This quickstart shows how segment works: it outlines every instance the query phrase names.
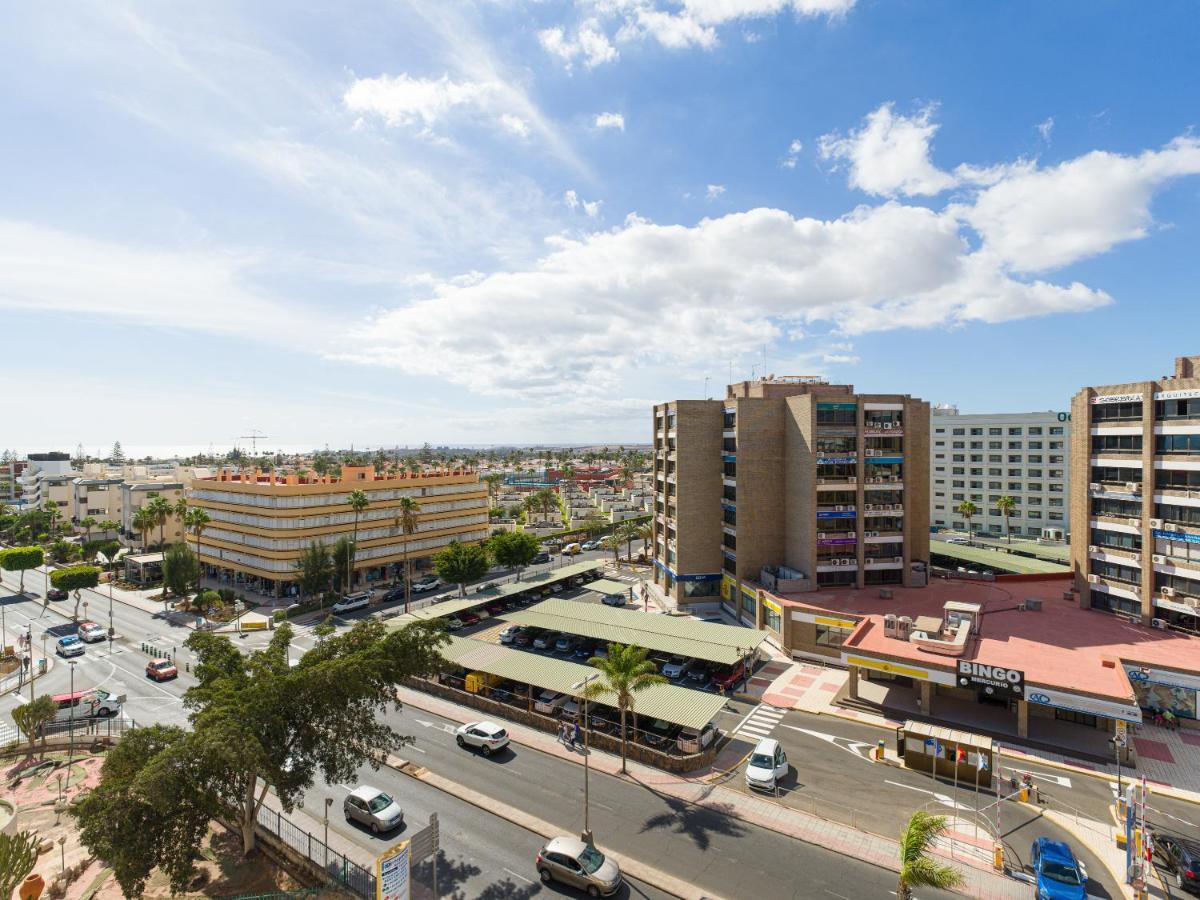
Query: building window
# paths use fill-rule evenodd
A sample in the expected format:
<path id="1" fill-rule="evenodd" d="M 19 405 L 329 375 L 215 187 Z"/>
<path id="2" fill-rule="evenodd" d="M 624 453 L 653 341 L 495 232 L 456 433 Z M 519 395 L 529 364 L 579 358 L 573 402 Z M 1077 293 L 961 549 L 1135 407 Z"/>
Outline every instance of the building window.
<path id="1" fill-rule="evenodd" d="M 1058 708 L 1055 708 L 1054 713 L 1055 720 L 1070 722 L 1088 727 L 1093 729 L 1097 727 L 1097 717 L 1091 714 Z"/>
<path id="2" fill-rule="evenodd" d="M 988 441 L 988 448 L 996 450 L 1003 449 L 1003 441 Z"/>
<path id="3" fill-rule="evenodd" d="M 1090 572 L 1100 577 L 1118 581 L 1133 585 L 1140 585 L 1141 579 L 1141 569 L 1118 563 L 1091 559 Z"/>
<path id="4" fill-rule="evenodd" d="M 1008 444 L 1008 449 L 1013 450 L 1015 449 L 1018 450 L 1022 449 L 1022 441 L 1010 441 Z"/>
<path id="5" fill-rule="evenodd" d="M 843 408 L 823 408 L 819 403 L 816 413 L 816 421 L 818 426 L 855 426 L 857 422 L 857 407 Z"/>
<path id="6" fill-rule="evenodd" d="M 818 646 L 829 647 L 840 647 L 851 633 L 851 629 L 841 628 L 841 627 L 817 624 L 815 643 Z"/>
<path id="7" fill-rule="evenodd" d="M 1028 448 L 1032 450 L 1043 450 L 1043 441 L 1030 441 L 1028 444 Z"/>
<path id="8" fill-rule="evenodd" d="M 1128 615 L 1141 616 L 1141 604 L 1139 600 L 1122 597 L 1092 589 L 1089 593 L 1089 604 L 1092 609 L 1108 612 Z"/>
<path id="9" fill-rule="evenodd" d="M 1029 435 L 1037 435 L 1039 436 L 1043 434 L 1043 429 L 1039 426 L 1031 426 L 1029 429 Z"/>
<path id="10" fill-rule="evenodd" d="M 962 428 L 955 428 L 952 433 L 956 436 L 962 436 L 965 434 L 965 430 Z"/>
<path id="11" fill-rule="evenodd" d="M 1022 491 L 1023 487 L 1021 482 L 1009 482 L 1006 490 L 1013 491 Z"/>
<path id="12" fill-rule="evenodd" d="M 1063 426 L 1051 426 L 1049 430 L 1049 435 L 1064 435 L 1065 433 Z"/>
<path id="13" fill-rule="evenodd" d="M 1018 436 L 1022 435 L 1022 427 L 1009 427 L 1008 432 L 1009 436 Z"/>
<path id="14" fill-rule="evenodd" d="M 1187 399 L 1181 400 L 1155 401 L 1155 419 L 1192 418 L 1200 418 L 1200 399 Z"/>
<path id="15" fill-rule="evenodd" d="M 1110 531 L 1103 529 L 1095 528 L 1091 530 L 1090 543 L 1094 545 L 1133 552 L 1140 552 L 1142 547 L 1141 534 L 1129 534 Z"/>
<path id="16" fill-rule="evenodd" d="M 1096 404 L 1091 407 L 1091 419 L 1093 423 L 1134 420 L 1141 419 L 1143 405 L 1141 401 L 1126 403 L 1108 403 Z"/>
<path id="17" fill-rule="evenodd" d="M 743 591 L 740 591 L 741 599 L 741 610 L 745 613 L 753 620 L 756 615 L 756 597 Z"/>
<path id="18" fill-rule="evenodd" d="M 781 618 L 780 614 L 764 604 L 763 610 L 764 614 L 764 623 L 765 627 L 778 633 L 781 632 Z"/>
<path id="19" fill-rule="evenodd" d="M 1155 440 L 1155 452 L 1159 454 L 1171 454 L 1190 455 L 1200 453 L 1200 434 L 1169 434 L 1167 435 L 1156 435 Z"/>

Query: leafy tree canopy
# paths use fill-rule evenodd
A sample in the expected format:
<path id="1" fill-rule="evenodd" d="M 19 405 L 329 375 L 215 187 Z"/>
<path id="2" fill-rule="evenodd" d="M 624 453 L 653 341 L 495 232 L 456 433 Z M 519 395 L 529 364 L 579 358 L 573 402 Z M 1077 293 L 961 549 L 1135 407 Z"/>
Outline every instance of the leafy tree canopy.
<path id="1" fill-rule="evenodd" d="M 70 592 L 98 586 L 101 571 L 99 567 L 87 565 L 80 565 L 50 571 L 50 583 L 56 588 Z"/>
<path id="2" fill-rule="evenodd" d="M 463 544 L 457 541 L 451 541 L 447 547 L 434 556 L 434 566 L 437 576 L 446 582 L 458 584 L 460 596 L 464 594 L 464 584 L 480 579 L 486 574 L 489 567 L 487 554 L 481 547 L 471 544 Z"/>
<path id="3" fill-rule="evenodd" d="M 533 535 L 523 532 L 503 532 L 492 537 L 487 545 L 496 564 L 509 568 L 523 567 L 529 565 L 540 550 L 539 542 Z"/>

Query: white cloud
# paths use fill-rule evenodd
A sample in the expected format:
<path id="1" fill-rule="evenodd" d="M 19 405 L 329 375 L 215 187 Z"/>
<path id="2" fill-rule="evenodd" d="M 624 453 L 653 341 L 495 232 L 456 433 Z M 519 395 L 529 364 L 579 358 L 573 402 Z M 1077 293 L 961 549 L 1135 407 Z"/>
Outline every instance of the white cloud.
<path id="1" fill-rule="evenodd" d="M 618 58 L 618 52 L 595 19 L 588 19 L 577 28 L 573 37 L 568 37 L 564 29 L 560 27 L 553 27 L 538 32 L 539 42 L 546 51 L 562 59 L 569 70 L 576 60 L 581 60 L 586 68 L 590 69 L 602 64 L 614 61 Z"/>
<path id="2" fill-rule="evenodd" d="M 438 79 L 417 79 L 403 73 L 397 76 L 381 75 L 377 77 L 356 79 L 343 95 L 343 103 L 351 111 L 379 116 L 391 127 L 419 123 L 428 127 L 457 107 L 486 107 L 489 100 L 496 92 L 499 85 L 466 81 L 453 81 L 446 74 Z"/>
<path id="3" fill-rule="evenodd" d="M 1152 222 L 1149 206 L 1155 190 L 1171 179 L 1200 173 L 1200 138 L 1179 137 L 1160 150 L 1129 157 L 1098 150 L 1042 170 L 1028 164 L 980 191 L 973 201 L 955 206 L 953 210 L 982 235 L 984 247 L 1017 272 L 1034 272 L 1058 268 L 1111 249 L 1115 244 L 1144 237 Z"/>
<path id="4" fill-rule="evenodd" d="M 605 112 L 596 115 L 594 119 L 594 127 L 601 129 L 615 129 L 623 132 L 625 129 L 625 120 L 623 114 L 616 112 Z"/>
<path id="5" fill-rule="evenodd" d="M 954 176 L 935 167 L 930 159 L 930 141 L 940 127 L 932 122 L 933 105 L 926 106 L 910 117 L 894 114 L 892 103 L 884 103 L 868 115 L 863 126 L 858 131 L 850 130 L 845 137 L 833 133 L 824 135 L 818 140 L 821 158 L 849 166 L 849 185 L 871 194 L 883 196 L 936 194 L 955 185 Z"/>
<path id="6" fill-rule="evenodd" d="M 1055 118 L 1050 116 L 1035 127 L 1043 141 L 1049 144 L 1051 137 L 1052 131 L 1055 124 Z"/>
<path id="7" fill-rule="evenodd" d="M 772 17 L 783 11 L 790 11 L 798 16 L 838 18 L 845 15 L 855 4 L 857 0 L 682 0 L 682 5 L 687 14 L 704 24 L 720 24 L 739 19 Z"/>
<path id="8" fill-rule="evenodd" d="M 725 185 L 709 184 L 706 187 L 706 199 L 711 201 L 720 197 L 726 190 Z"/>
<path id="9" fill-rule="evenodd" d="M 572 210 L 581 210 L 590 218 L 597 218 L 599 214 L 602 203 L 602 201 L 583 201 L 574 189 L 565 191 L 564 197 L 564 201 L 568 208 Z"/>
<path id="10" fill-rule="evenodd" d="M 798 161 L 799 155 L 803 150 L 803 143 L 798 139 L 793 139 L 789 145 L 786 155 L 780 164 L 783 168 L 794 169 Z"/>
<path id="11" fill-rule="evenodd" d="M 520 137 L 528 137 L 530 130 L 529 125 L 522 119 L 518 116 L 506 113 L 501 115 L 499 121 L 503 128 L 512 133 Z"/>
<path id="12" fill-rule="evenodd" d="M 757 352 L 763 343 L 784 339 L 808 323 L 826 322 L 845 334 L 905 327 L 928 327 L 974 320 L 993 322 L 1052 312 L 1087 310 L 1110 302 L 1108 295 L 1082 286 L 1019 281 L 1007 276 L 993 255 L 970 251 L 954 215 L 890 202 L 833 220 L 797 219 L 780 210 L 758 209 L 700 221 L 696 226 L 658 225 L 631 215 L 622 226 L 576 239 L 557 237 L 550 242 L 553 249 L 532 268 L 497 273 L 465 288 L 442 282 L 427 297 L 364 322 L 352 335 L 353 361 L 436 375 L 479 393 L 547 397 L 569 392 L 606 390 L 639 365 L 697 365 L 715 333 L 731 355 Z M 524 325 L 535 317 L 540 324 L 535 335 Z"/>

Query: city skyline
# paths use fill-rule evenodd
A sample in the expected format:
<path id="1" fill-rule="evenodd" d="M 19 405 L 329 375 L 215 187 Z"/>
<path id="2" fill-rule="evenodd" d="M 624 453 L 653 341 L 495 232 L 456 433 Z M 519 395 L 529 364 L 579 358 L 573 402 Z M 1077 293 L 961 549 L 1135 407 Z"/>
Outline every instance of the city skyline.
<path id="1" fill-rule="evenodd" d="M 872 5 L 845 0 L 674 4 L 645 0 L 613 5 L 428 4 L 298 11 L 270 5 L 174 10 L 116 4 L 63 19 L 37 7 L 19 11 L 3 37 L 4 103 L 20 127 L 0 153 L 13 178 L 0 211 L 0 304 L 11 339 L 3 385 L 26 450 L 53 449 L 229 446 L 254 427 L 284 446 L 648 441 L 651 405 L 666 397 L 718 395 L 730 376 L 818 373 L 862 391 L 899 390 L 972 413 L 1064 409 L 1080 385 L 1141 377 L 1160 360 L 1196 349 L 1163 341 L 1163 322 L 1184 335 L 1194 324 L 1200 142 L 1194 135 L 1197 71 L 1182 64 L 1198 30 L 1184 5 L 1147 15 L 1129 6 L 1098 15 L 1080 4 L 1024 11 Z M 1100 360 L 1089 348 L 1119 333 L 1123 352 Z M 49 416 L 47 403 L 81 398 L 69 416 Z"/>

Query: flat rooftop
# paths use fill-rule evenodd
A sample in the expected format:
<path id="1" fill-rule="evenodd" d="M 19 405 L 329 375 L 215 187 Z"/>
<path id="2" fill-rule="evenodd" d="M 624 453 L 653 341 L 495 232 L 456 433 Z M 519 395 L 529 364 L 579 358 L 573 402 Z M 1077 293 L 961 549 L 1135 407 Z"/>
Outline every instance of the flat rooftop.
<path id="1" fill-rule="evenodd" d="M 972 564 L 988 566 L 1016 574 L 1052 574 L 1065 573 L 1070 570 L 1064 563 L 1014 554 L 990 547 L 956 544 L 930 539 L 930 554 L 942 556 L 956 560 L 965 568 L 969 568 Z"/>
<path id="2" fill-rule="evenodd" d="M 783 595 L 767 592 L 788 608 L 863 618 L 844 644 L 842 649 L 952 671 L 959 658 L 1024 671 L 1027 683 L 1128 702 L 1134 693 L 1121 663 L 1192 673 L 1200 672 L 1200 637 L 1131 624 L 1124 618 L 1101 612 L 1079 608 L 1077 601 L 1063 600 L 1063 593 L 1073 587 L 1070 577 L 1034 581 L 988 583 L 935 579 L 925 588 L 893 587 L 891 599 L 881 599 L 878 590 L 845 590 Z M 981 604 L 983 615 L 978 635 L 970 639 L 961 658 L 926 652 L 913 642 L 885 636 L 883 618 L 887 613 L 941 618 L 944 605 L 951 600 Z M 1018 605 L 1028 596 L 1043 599 L 1042 611 L 1019 611 Z"/>

